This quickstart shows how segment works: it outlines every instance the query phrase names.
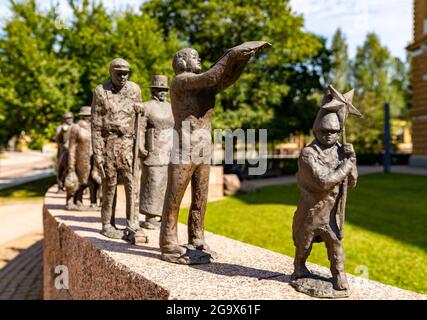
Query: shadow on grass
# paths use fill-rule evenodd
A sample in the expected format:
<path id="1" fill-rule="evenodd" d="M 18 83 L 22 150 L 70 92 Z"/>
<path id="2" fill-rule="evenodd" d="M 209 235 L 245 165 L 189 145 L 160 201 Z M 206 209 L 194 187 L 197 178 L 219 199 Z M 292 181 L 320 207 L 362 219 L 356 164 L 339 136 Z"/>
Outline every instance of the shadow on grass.
<path id="1" fill-rule="evenodd" d="M 0 190 L 0 197 L 7 198 L 15 199 L 34 198 L 38 198 L 43 197 L 47 191 L 52 185 L 56 183 L 56 176 L 50 176 L 45 178 L 20 185 L 6 189 Z"/>
<path id="2" fill-rule="evenodd" d="M 359 227 L 414 245 L 427 251 L 427 176 L 423 176 L 400 174 L 386 174 L 378 173 L 359 177 L 358 186 L 354 189 L 349 191 L 346 212 L 346 221 Z M 269 204 L 288 205 L 297 206 L 299 194 L 298 186 L 294 185 L 265 187 L 256 193 L 236 196 L 238 199 L 248 205 Z M 268 214 L 268 212 L 261 213 Z"/>

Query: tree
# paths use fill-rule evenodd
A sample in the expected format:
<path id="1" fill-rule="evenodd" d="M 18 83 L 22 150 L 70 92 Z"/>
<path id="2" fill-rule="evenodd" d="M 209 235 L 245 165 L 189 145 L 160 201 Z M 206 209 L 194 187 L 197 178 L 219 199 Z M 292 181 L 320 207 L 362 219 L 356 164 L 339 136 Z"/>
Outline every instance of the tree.
<path id="1" fill-rule="evenodd" d="M 350 80 L 349 67 L 348 46 L 345 38 L 340 28 L 338 28 L 335 33 L 332 40 L 331 51 L 331 71 L 328 78 L 328 82 L 332 83 L 337 90 L 342 91 L 349 89 Z"/>
<path id="2" fill-rule="evenodd" d="M 114 28 L 114 17 L 108 13 L 101 2 L 93 2 L 90 4 L 88 0 L 78 1 L 68 0 L 72 13 L 66 26 L 60 29 L 60 37 L 58 40 L 59 49 L 57 54 L 63 59 L 70 61 L 78 66 L 78 77 L 76 80 L 78 87 L 78 92 L 74 100 L 72 111 L 77 112 L 81 106 L 90 105 L 92 97 L 92 91 L 96 85 L 105 81 L 108 76 L 108 64 L 113 59 L 112 55 L 115 55 L 114 48 L 115 35 Z"/>
<path id="3" fill-rule="evenodd" d="M 184 0 L 152 0 L 142 6 L 143 12 L 158 20 L 166 38 L 174 31 L 184 43 L 197 49 L 207 68 L 228 49 L 245 41 L 254 40 L 263 40 L 271 42 L 273 47 L 265 51 L 248 65 L 238 82 L 219 96 L 215 108 L 214 127 L 225 128 L 269 128 L 269 139 L 284 139 L 295 127 L 281 125 L 296 118 L 288 119 L 285 110 L 298 109 L 299 113 L 313 114 L 314 107 L 310 100 L 311 93 L 321 90 L 321 78 L 324 72 L 319 57 L 325 46 L 319 37 L 303 31 L 304 22 L 302 17 L 292 12 L 288 1 L 278 0 L 246 0 L 237 1 L 215 0 L 206 1 Z M 311 125 L 302 127 L 296 129 L 307 132 Z"/>
<path id="4" fill-rule="evenodd" d="M 171 57 L 180 46 L 176 36 L 173 32 L 165 39 L 155 20 L 146 15 L 130 11 L 108 13 L 101 2 L 68 0 L 72 12 L 68 23 L 60 25 L 57 6 L 46 12 L 41 11 L 34 0 L 27 0 L 17 3 L 10 1 L 12 16 L 5 23 L 0 40 L 0 144 L 5 144 L 12 135 L 17 135 L 23 130 L 30 134 L 34 141 L 33 146 L 40 147 L 44 140 L 54 138 L 55 128 L 62 120 L 63 113 L 70 110 L 77 113 L 81 106 L 90 105 L 94 87 L 108 79 L 108 67 L 111 60 L 116 57 L 127 58 L 132 67 L 131 79 L 141 86 L 144 99 L 149 99 L 149 85 L 151 76 L 160 73 L 172 76 Z"/>
<path id="5" fill-rule="evenodd" d="M 148 100 L 151 96 L 149 88 L 151 81 L 151 76 L 157 74 L 167 75 L 170 82 L 173 75 L 172 62 L 172 58 L 175 52 L 180 49 L 182 45 L 178 40 L 176 34 L 172 33 L 164 40 L 162 31 L 158 26 L 157 21 L 144 14 L 137 14 L 129 11 L 121 14 L 117 17 L 117 39 L 114 50 L 118 56 L 122 57 L 128 60 L 133 67 L 132 76 L 132 80 L 139 84 L 141 88 L 143 99 Z"/>
<path id="6" fill-rule="evenodd" d="M 377 152 L 383 150 L 382 137 L 384 125 L 383 107 L 386 102 L 390 103 L 392 117 L 399 116 L 405 114 L 408 107 L 408 98 L 407 94 L 409 86 L 408 75 L 408 69 L 402 61 L 397 58 L 393 58 L 387 48 L 381 45 L 380 41 L 377 35 L 369 32 L 363 45 L 357 49 L 356 57 L 352 65 L 353 71 L 353 85 L 356 90 L 356 98 L 357 104 L 364 117 L 360 119 L 349 119 L 349 132 L 352 141 L 355 141 L 356 148 L 360 151 L 369 152 Z"/>
<path id="7" fill-rule="evenodd" d="M 34 0 L 17 3 L 10 1 L 12 15 L 5 24 L 0 42 L 1 65 L 0 70 L 0 143 L 5 144 L 10 137 L 24 131 L 32 135 L 34 144 L 40 142 L 45 135 L 52 136 L 56 120 L 61 118 L 63 113 L 72 107 L 74 98 L 78 91 L 76 80 L 78 74 L 76 65 L 69 61 L 59 58 L 56 53 L 55 48 L 58 30 L 55 26 L 55 22 L 58 17 L 55 6 L 46 12 L 40 12 Z"/>

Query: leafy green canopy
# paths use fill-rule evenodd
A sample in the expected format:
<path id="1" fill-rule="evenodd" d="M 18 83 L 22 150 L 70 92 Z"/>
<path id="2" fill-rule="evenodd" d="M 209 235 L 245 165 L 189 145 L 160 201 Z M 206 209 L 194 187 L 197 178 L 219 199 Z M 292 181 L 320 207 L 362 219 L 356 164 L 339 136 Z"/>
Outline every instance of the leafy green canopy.
<path id="1" fill-rule="evenodd" d="M 326 84 L 331 83 L 342 91 L 356 87 L 355 103 L 366 116 L 362 119 L 350 119 L 348 125 L 349 141 L 356 142 L 359 150 L 381 150 L 383 120 L 382 113 L 383 104 L 388 101 L 392 104 L 392 116 L 407 116 L 410 90 L 407 64 L 391 56 L 375 34 L 369 34 L 352 61 L 348 57 L 346 40 L 339 29 L 334 37 L 331 48 L 327 48 L 323 39 L 305 31 L 303 18 L 292 11 L 287 0 L 245 0 L 237 1 L 215 0 L 202 1 L 190 0 L 153 0 L 144 2 L 139 11 L 128 10 L 108 12 L 100 1 L 68 0 L 72 12 L 65 23 L 60 20 L 57 5 L 46 11 L 40 10 L 35 0 L 10 1 L 11 17 L 5 20 L 0 35 L 0 145 L 23 130 L 33 137 L 35 146 L 54 136 L 54 129 L 60 122 L 64 112 L 70 110 L 76 114 L 81 106 L 90 104 L 94 87 L 108 79 L 108 64 L 115 57 L 122 57 L 128 60 L 133 68 L 130 78 L 141 86 L 144 100 L 149 98 L 148 88 L 151 75 L 161 73 L 173 77 L 171 61 L 176 50 L 185 46 L 191 46 L 198 50 L 206 69 L 229 48 L 248 40 L 266 40 L 274 45 L 251 61 L 237 83 L 219 96 L 215 109 L 214 128 L 268 128 L 269 141 L 280 140 L 294 133 L 309 133 Z"/>
<path id="2" fill-rule="evenodd" d="M 237 84 L 222 94 L 218 99 L 214 123 L 215 127 L 244 128 L 269 128 L 269 139 L 281 139 L 295 131 L 308 132 L 318 106 L 316 98 L 322 88 L 321 77 L 328 65 L 327 52 L 321 39 L 314 35 L 303 31 L 303 18 L 293 13 L 287 1 L 269 0 L 226 1 L 222 0 L 200 1 L 162 1 L 158 0 L 146 1 L 141 7 L 141 11 L 108 12 L 100 1 L 70 0 L 71 14 L 63 24 L 59 18 L 58 7 L 53 7 L 47 11 L 40 10 L 35 0 L 24 0 L 19 2 L 10 1 L 12 16 L 5 21 L 0 39 L 1 46 L 0 57 L 0 143 L 4 144 L 8 138 L 24 130 L 39 142 L 46 137 L 50 139 L 54 136 L 54 127 L 60 123 L 63 113 L 69 109 L 76 113 L 80 107 L 91 103 L 91 89 L 108 78 L 108 63 L 115 57 L 122 57 L 128 60 L 133 68 L 131 79 L 142 87 L 144 100 L 149 98 L 148 85 L 152 74 L 162 73 L 172 77 L 171 59 L 175 51 L 184 46 L 192 46 L 199 51 L 206 69 L 229 48 L 248 40 L 267 40 L 274 46 L 252 61 Z"/>
<path id="3" fill-rule="evenodd" d="M 354 144 L 357 152 L 364 153 L 380 152 L 383 148 L 384 114 L 384 105 L 387 101 L 391 107 L 391 118 L 409 120 L 410 97 L 411 93 L 409 61 L 403 62 L 399 58 L 393 57 L 387 48 L 381 44 L 379 37 L 374 33 L 368 33 L 363 44 L 357 48 L 356 56 L 351 60 L 348 55 L 348 46 L 344 34 L 338 28 L 332 39 L 330 60 L 331 66 L 329 73 L 325 76 L 330 83 L 341 92 L 345 92 L 355 87 L 354 105 L 362 112 L 363 117 L 349 117 L 347 125 L 348 141 Z"/>
<path id="4" fill-rule="evenodd" d="M 98 84 L 106 81 L 109 77 L 108 68 L 110 61 L 115 57 L 122 57 L 128 60 L 132 68 L 131 79 L 141 86 L 144 100 L 150 97 L 148 86 L 152 75 L 160 73 L 172 76 L 170 61 L 174 52 L 182 46 L 173 32 L 165 39 L 155 20 L 147 16 L 129 11 L 108 13 L 101 2 L 77 1 L 68 0 L 72 13 L 68 22 L 60 21 L 57 7 L 52 7 L 47 12 L 40 10 L 35 0 L 19 1 L 10 1 L 12 16 L 5 21 L 0 39 L 0 144 L 5 144 L 10 137 L 24 131 L 33 137 L 33 147 L 39 147 L 43 140 L 53 138 L 56 126 L 61 122 L 64 112 L 70 110 L 76 114 L 80 107 L 91 103 L 92 91 Z"/>
<path id="5" fill-rule="evenodd" d="M 391 107 L 391 114 L 393 118 L 409 119 L 409 108 L 410 104 L 409 97 L 410 92 L 409 81 L 409 69 L 406 64 L 399 59 L 392 56 L 387 48 L 381 44 L 379 37 L 373 33 L 369 33 L 361 46 L 357 48 L 356 58 L 350 62 L 351 66 L 351 72 L 347 79 L 347 83 L 356 89 L 355 101 L 357 106 L 364 116 L 363 118 L 353 118 L 349 119 L 348 128 L 349 139 L 355 144 L 357 151 L 370 152 L 378 152 L 382 150 L 383 146 L 384 116 L 384 104 L 389 103 Z"/>
<path id="6" fill-rule="evenodd" d="M 215 0 L 208 1 L 186 0 L 151 0 L 142 7 L 143 12 L 158 20 L 166 38 L 174 30 L 186 44 L 198 50 L 206 68 L 218 59 L 226 50 L 245 41 L 262 40 L 270 42 L 273 46 L 252 61 L 245 70 L 238 82 L 219 97 L 215 111 L 214 126 L 222 128 L 269 128 L 269 139 L 281 139 L 296 131 L 309 133 L 319 102 L 313 95 L 322 91 L 322 76 L 328 67 L 328 60 L 324 43 L 319 37 L 303 31 L 304 23 L 303 18 L 292 11 L 287 0 L 253 0 L 237 1 Z"/>
<path id="7" fill-rule="evenodd" d="M 62 59 L 57 53 L 55 48 L 59 34 L 55 26 L 55 22 L 58 16 L 55 8 L 43 13 L 37 10 L 34 1 L 18 3 L 11 2 L 12 16 L 6 23 L 0 41 L 0 132 L 1 143 L 5 143 L 9 137 L 24 130 L 28 133 L 39 135 L 51 135 L 54 127 L 63 112 L 73 107 L 76 94 L 78 93 L 78 84 L 73 81 L 78 75 L 79 71 L 74 61 Z"/>

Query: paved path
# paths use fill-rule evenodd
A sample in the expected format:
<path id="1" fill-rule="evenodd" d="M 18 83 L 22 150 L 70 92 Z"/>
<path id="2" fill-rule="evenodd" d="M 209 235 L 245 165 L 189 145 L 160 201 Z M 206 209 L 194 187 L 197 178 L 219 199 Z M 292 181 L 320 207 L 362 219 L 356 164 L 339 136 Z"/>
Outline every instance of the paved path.
<path id="1" fill-rule="evenodd" d="M 42 239 L 43 233 L 33 233 L 7 243 L 0 246 L 0 300 L 37 300 L 42 299 L 43 271 Z"/>
<path id="2" fill-rule="evenodd" d="M 42 210 L 43 200 L 35 201 L 22 201 L 14 203 L 0 204 L 0 300 L 37 300 L 42 298 L 42 240 L 43 236 L 42 217 Z"/>
<path id="3" fill-rule="evenodd" d="M 250 181 L 257 187 L 260 187 L 278 185 L 286 185 L 296 183 L 296 179 L 295 175 L 290 175 L 288 176 L 283 176 L 271 178 L 261 179 L 255 179 Z M 418 175 L 427 175 L 427 168 L 423 168 L 404 166 L 391 166 L 391 173 L 413 174 Z M 358 169 L 359 175 L 363 175 L 383 172 L 383 166 L 359 166 Z"/>
<path id="4" fill-rule="evenodd" d="M 0 245 L 21 237 L 31 233 L 37 232 L 42 230 L 42 212 L 43 200 L 36 200 L 38 201 L 18 202 L 10 204 L 4 204 L 0 205 Z"/>
<path id="5" fill-rule="evenodd" d="M 52 154 L 46 154 L 35 151 L 30 151 L 26 152 L 6 152 L 1 154 L 0 163 L 0 190 L 18 185 L 24 183 L 40 179 L 51 175 L 54 173 L 53 166 Z"/>

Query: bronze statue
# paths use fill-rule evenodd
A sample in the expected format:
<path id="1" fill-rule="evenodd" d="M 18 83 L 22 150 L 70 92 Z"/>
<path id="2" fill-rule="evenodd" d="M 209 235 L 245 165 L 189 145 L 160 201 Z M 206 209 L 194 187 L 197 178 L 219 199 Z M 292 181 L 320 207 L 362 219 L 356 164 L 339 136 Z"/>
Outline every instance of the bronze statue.
<path id="1" fill-rule="evenodd" d="M 93 147 L 95 163 L 99 166 L 102 178 L 102 205 L 101 209 L 102 223 L 102 234 L 107 237 L 116 239 L 125 238 L 131 242 L 147 242 L 148 240 L 139 225 L 138 216 L 135 210 L 135 184 L 137 171 L 138 143 L 138 136 L 139 118 L 143 109 L 141 99 L 140 89 L 137 84 L 128 80 L 130 66 L 128 62 L 120 58 L 116 58 L 111 62 L 109 70 L 111 78 L 103 84 L 97 86 L 93 92 L 92 111 L 92 131 Z M 116 191 L 118 175 L 123 179 L 126 197 L 126 208 L 127 226 L 125 230 L 118 229 L 115 224 L 115 217 Z"/>
<path id="2" fill-rule="evenodd" d="M 160 223 L 157 218 L 161 218 L 163 209 L 168 177 L 168 167 L 170 160 L 172 132 L 174 125 L 174 120 L 170 103 L 165 100 L 169 91 L 167 77 L 162 75 L 156 75 L 152 77 L 152 82 L 150 88 L 152 95 L 152 99 L 144 103 L 144 115 L 141 120 L 141 152 L 143 159 L 141 171 L 140 199 L 139 206 L 139 210 L 141 214 L 145 215 L 145 221 L 140 225 L 144 228 L 149 229 L 160 229 Z"/>
<path id="3" fill-rule="evenodd" d="M 72 112 L 66 112 L 63 117 L 64 123 L 57 127 L 56 130 L 57 155 L 56 162 L 56 169 L 57 177 L 58 191 L 64 191 L 64 183 L 67 172 L 66 171 L 67 167 L 68 155 L 69 129 L 73 124 L 73 117 L 74 117 Z"/>
<path id="4" fill-rule="evenodd" d="M 198 264 L 211 262 L 213 255 L 204 239 L 204 219 L 208 192 L 210 163 L 196 163 L 193 158 L 188 161 L 183 160 L 184 122 L 189 123 L 190 134 L 197 130 L 211 131 L 211 119 L 215 102 L 215 95 L 230 86 L 238 79 L 249 60 L 257 51 L 271 45 L 265 42 L 248 42 L 228 50 L 208 71 L 201 73 L 201 64 L 197 50 L 189 48 L 182 49 L 175 54 L 173 61 L 173 68 L 176 75 L 171 82 L 171 103 L 175 123 L 174 127 L 179 136 L 179 155 L 181 160 L 176 163 L 172 162 L 169 167 L 169 175 L 160 233 L 160 246 L 163 259 L 170 262 L 185 264 Z M 177 226 L 180 205 L 185 191 L 190 181 L 192 189 L 192 200 L 188 222 L 188 245 L 182 246 L 178 245 Z M 190 140 L 188 153 L 192 154 L 194 146 L 193 141 Z M 204 157 L 204 152 L 211 151 L 201 150 L 199 156 Z"/>
<path id="5" fill-rule="evenodd" d="M 301 192 L 293 223 L 293 238 L 296 249 L 292 285 L 299 291 L 318 297 L 325 297 L 332 298 L 349 296 L 348 285 L 345 270 L 345 259 L 342 239 L 343 239 L 344 216 L 347 187 L 354 188 L 357 180 L 356 154 L 351 144 L 346 143 L 345 136 L 345 122 L 348 114 L 362 115 L 352 104 L 353 90 L 343 96 L 330 85 L 324 103 L 318 114 L 313 127 L 315 139 L 301 151 L 298 162 L 297 182 Z M 306 261 L 315 242 L 325 242 L 330 262 L 330 268 L 332 275 L 332 285 L 318 276 L 311 274 L 306 265 Z M 343 136 L 343 144 L 338 142 L 341 132 Z"/>
<path id="6" fill-rule="evenodd" d="M 91 133 L 91 107 L 82 107 L 79 114 L 80 119 L 77 123 L 72 125 L 70 131 L 68 157 L 68 168 L 65 183 L 67 194 L 66 206 L 67 210 L 89 210 L 83 204 L 83 192 L 88 186 L 90 191 L 90 209 L 97 209 L 97 195 L 99 187 L 101 183 L 101 179 L 98 168 L 93 162 L 93 157 Z"/>

